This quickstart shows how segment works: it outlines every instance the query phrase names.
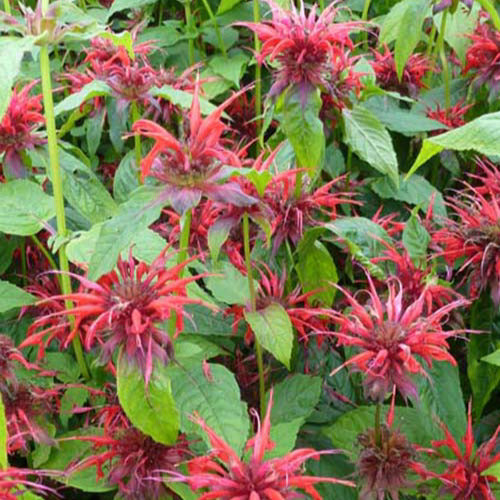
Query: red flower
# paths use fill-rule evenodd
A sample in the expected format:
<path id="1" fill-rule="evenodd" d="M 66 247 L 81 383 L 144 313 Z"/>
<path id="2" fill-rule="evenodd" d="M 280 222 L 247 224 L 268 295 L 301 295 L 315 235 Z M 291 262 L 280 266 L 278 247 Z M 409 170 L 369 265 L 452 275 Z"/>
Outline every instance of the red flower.
<path id="1" fill-rule="evenodd" d="M 28 331 L 28 336 L 21 346 L 39 345 L 39 357 L 43 356 L 44 350 L 54 335 L 53 318 L 63 315 L 75 317 L 75 325 L 64 344 L 65 348 L 77 333 L 79 329 L 83 329 L 84 345 L 86 349 L 91 349 L 97 341 L 101 348 L 101 360 L 105 363 L 110 361 L 117 348 L 123 348 L 129 360 L 136 362 L 143 374 L 147 385 L 153 369 L 153 358 L 167 365 L 173 356 L 173 342 L 168 333 L 154 325 L 169 318 L 173 312 L 177 315 L 177 330 L 182 330 L 183 306 L 187 304 L 202 304 L 200 300 L 186 297 L 186 285 L 202 276 L 179 278 L 180 272 L 192 259 L 166 269 L 165 264 L 171 256 L 166 254 L 168 246 L 150 266 L 142 262 L 137 265 L 130 254 L 128 262 L 118 258 L 117 270 L 104 275 L 95 283 L 80 276 L 74 275 L 82 284 L 82 289 L 77 292 L 52 298 L 61 300 L 71 300 L 74 306 L 70 309 L 50 314 L 35 321 Z M 36 331 L 47 324 L 51 326 L 41 331 Z M 43 337 L 50 333 L 48 340 L 43 343 Z"/>
<path id="2" fill-rule="evenodd" d="M 406 62 L 401 81 L 398 78 L 394 57 L 386 44 L 383 55 L 377 51 L 372 51 L 376 60 L 371 62 L 372 67 L 376 75 L 377 81 L 382 88 L 386 90 L 396 91 L 403 95 L 408 95 L 414 97 L 418 94 L 419 89 L 426 87 L 422 80 L 426 73 L 431 70 L 436 71 L 430 60 L 423 54 L 412 54 Z"/>
<path id="3" fill-rule="evenodd" d="M 34 131 L 39 125 L 45 122 L 43 115 L 41 114 L 42 108 L 41 102 L 42 94 L 30 97 L 30 91 L 39 82 L 35 81 L 21 89 L 19 87 L 13 90 L 7 110 L 0 123 L 0 153 L 5 153 L 4 161 L 4 166 L 12 176 L 19 177 L 24 176 L 24 167 L 19 153 L 24 150 L 29 149 L 44 142 L 44 139 Z"/>
<path id="4" fill-rule="evenodd" d="M 436 109 L 427 109 L 427 117 L 428 117 L 442 123 L 449 129 L 460 127 L 466 124 L 464 116 L 473 105 L 464 106 L 464 100 L 461 100 L 453 106 L 447 109 L 444 109 L 437 105 Z M 446 129 L 432 131 L 432 135 L 440 134 L 446 131 Z"/>
<path id="5" fill-rule="evenodd" d="M 317 459 L 323 452 L 308 448 L 295 450 L 280 458 L 264 460 L 264 454 L 275 446 L 270 440 L 272 393 L 263 423 L 258 428 L 257 434 L 247 442 L 247 449 L 252 450 L 248 462 L 244 462 L 230 446 L 221 438 L 199 417 L 192 419 L 200 425 L 208 436 L 212 447 L 209 455 L 195 458 L 188 462 L 189 476 L 184 479 L 194 490 L 207 489 L 207 493 L 202 493 L 198 500 L 289 500 L 300 497 L 294 490 L 301 489 L 315 500 L 322 498 L 314 487 L 315 483 L 324 482 L 353 486 L 352 482 L 333 478 L 306 476 L 300 475 L 299 469 L 309 458 Z"/>
<path id="6" fill-rule="evenodd" d="M 53 489 L 31 479 L 30 476 L 36 476 L 40 477 L 46 474 L 46 471 L 22 469 L 11 467 L 6 468 L 8 469 L 0 469 L 0 498 L 3 500 L 19 500 L 19 498 L 28 492 L 44 495 L 49 493 L 53 494 L 57 494 Z M 51 475 L 53 475 L 54 471 L 51 471 Z"/>
<path id="7" fill-rule="evenodd" d="M 70 472 L 75 472 L 87 468 L 95 466 L 98 480 L 104 477 L 103 467 L 107 464 L 109 468 L 106 472 L 107 480 L 109 484 L 118 486 L 121 497 L 130 500 L 150 500 L 162 498 L 169 491 L 163 482 L 163 475 L 174 471 L 176 467 L 186 459 L 189 454 L 188 443 L 182 434 L 175 445 L 169 446 L 156 442 L 133 427 L 115 429 L 110 432 L 105 432 L 104 436 L 76 437 L 70 439 L 89 441 L 94 444 L 95 454 L 70 467 Z"/>
<path id="8" fill-rule="evenodd" d="M 498 305 L 500 301 L 500 228 L 499 224 L 500 216 L 499 198 L 495 192 L 496 187 L 485 184 L 477 188 L 465 183 L 466 190 L 460 198 L 451 199 L 448 203 L 455 213 L 456 218 L 446 220 L 444 227 L 433 234 L 433 242 L 443 249 L 437 254 L 444 256 L 449 265 L 454 265 L 458 259 L 466 258 L 459 271 L 466 271 L 470 287 L 470 295 L 474 297 L 489 285 L 493 301 Z"/>
<path id="9" fill-rule="evenodd" d="M 431 315 L 423 316 L 426 299 L 425 291 L 408 307 L 403 307 L 404 288 L 398 280 L 388 281 L 388 295 L 385 305 L 380 299 L 370 276 L 367 274 L 369 286 L 367 303 L 363 305 L 347 291 L 338 287 L 344 294 L 351 308 L 349 312 L 343 314 L 333 313 L 334 321 L 340 326 L 340 330 L 333 333 L 340 346 L 354 346 L 362 351 L 349 359 L 331 374 L 335 373 L 345 366 L 352 365 L 366 375 L 363 383 L 366 396 L 376 401 L 383 401 L 388 392 L 394 385 L 404 398 L 411 396 L 417 399 L 416 384 L 411 380 L 410 375 L 419 374 L 426 376 L 426 371 L 416 356 L 420 356 L 430 367 L 433 360 L 446 361 L 456 365 L 454 358 L 449 354 L 447 339 L 460 333 L 456 330 L 443 330 L 443 323 L 451 311 L 469 303 L 464 299 L 458 299 L 436 310 Z"/>
<path id="10" fill-rule="evenodd" d="M 199 100 L 199 81 L 194 94 L 189 119 L 189 129 L 184 131 L 186 135 L 180 141 L 159 125 L 149 120 L 140 120 L 134 123 L 133 131 L 155 140 L 155 144 L 149 153 L 141 162 L 142 177 L 152 176 L 157 179 L 165 186 L 164 195 L 178 213 L 182 213 L 198 204 L 203 194 L 211 200 L 227 202 L 242 206 L 252 205 L 256 200 L 242 192 L 238 185 L 234 182 L 219 183 L 225 176 L 223 169 L 224 165 L 240 166 L 240 161 L 237 155 L 224 147 L 221 143 L 221 135 L 227 128 L 220 119 L 224 110 L 240 93 L 234 95 L 206 117 L 202 119 Z"/>
<path id="11" fill-rule="evenodd" d="M 47 432 L 45 418 L 56 413 L 59 403 L 59 390 L 43 388 L 24 384 L 11 384 L 2 388 L 0 394 L 4 403 L 7 426 L 8 439 L 7 444 L 8 452 L 12 453 L 18 450 L 28 451 L 28 444 L 30 440 L 52 446 L 53 441 Z"/>
<path id="12" fill-rule="evenodd" d="M 470 72 L 473 74 L 473 83 L 477 87 L 487 84 L 490 94 L 490 99 L 492 99 L 497 95 L 500 88 L 500 33 L 486 24 L 478 26 L 475 35 L 469 35 L 473 42 L 468 49 L 466 55 L 466 64 L 463 73 L 466 74 Z"/>
<path id="13" fill-rule="evenodd" d="M 445 439 L 432 442 L 434 449 L 424 450 L 434 456 L 438 455 L 446 467 L 445 471 L 439 474 L 428 470 L 423 466 L 416 471 L 424 478 L 438 478 L 443 485 L 442 492 L 453 496 L 454 500 L 468 500 L 473 498 L 477 500 L 495 500 L 498 496 L 491 490 L 491 484 L 499 482 L 496 476 L 485 474 L 486 470 L 500 461 L 500 453 L 496 452 L 498 437 L 500 430 L 500 425 L 491 438 L 480 446 L 474 452 L 475 444 L 472 426 L 471 405 L 469 402 L 467 428 L 462 440 L 465 446 L 464 452 L 450 432 L 445 424 L 441 424 L 445 434 Z M 448 448 L 448 453 L 441 453 L 441 448 Z M 448 458 L 451 454 L 455 455 L 453 459 Z"/>
<path id="14" fill-rule="evenodd" d="M 303 1 L 298 12 L 294 4 L 290 10 L 285 10 L 271 0 L 266 0 L 272 11 L 272 20 L 259 23 L 236 23 L 236 25 L 245 26 L 254 31 L 262 42 L 262 46 L 257 60 L 260 65 L 269 56 L 270 62 L 277 60 L 280 66 L 275 75 L 274 82 L 269 93 L 272 96 L 278 95 L 290 85 L 297 85 L 301 88 L 302 94 L 306 95 L 310 87 L 323 87 L 328 91 L 334 87 L 337 82 L 329 80 L 338 55 L 342 53 L 345 47 L 352 48 L 353 44 L 349 36 L 352 31 L 361 28 L 362 22 L 355 22 L 333 23 L 339 10 L 334 2 L 324 9 L 320 15 L 316 18 L 316 4 L 312 8 L 307 16 Z"/>

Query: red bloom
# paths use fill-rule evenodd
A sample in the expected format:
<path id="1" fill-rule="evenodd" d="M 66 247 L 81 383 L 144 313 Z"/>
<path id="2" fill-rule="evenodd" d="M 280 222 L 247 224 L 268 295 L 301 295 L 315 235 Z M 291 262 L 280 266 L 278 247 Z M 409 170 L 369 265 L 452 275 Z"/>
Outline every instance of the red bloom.
<path id="1" fill-rule="evenodd" d="M 333 333 L 340 346 L 357 346 L 361 352 L 353 356 L 331 374 L 339 371 L 343 366 L 352 365 L 367 376 L 363 383 L 366 397 L 378 401 L 383 401 L 388 392 L 394 385 L 404 398 L 410 396 L 417 398 L 416 386 L 409 376 L 413 374 L 426 375 L 426 371 L 415 355 L 420 355 L 430 367 L 433 360 L 447 361 L 455 365 L 455 360 L 448 351 L 447 338 L 457 335 L 457 330 L 443 330 L 442 324 L 451 311 L 468 303 L 465 299 L 458 299 L 436 310 L 431 315 L 423 316 L 426 299 L 425 290 L 410 307 L 403 307 L 404 288 L 399 281 L 393 280 L 388 283 L 388 295 L 385 305 L 380 299 L 369 275 L 367 274 L 369 288 L 366 292 L 369 300 L 363 305 L 347 291 L 338 287 L 344 294 L 351 308 L 347 314 L 334 313 L 334 320 L 340 327 L 339 331 Z"/>
<path id="2" fill-rule="evenodd" d="M 175 445 L 169 446 L 156 442 L 133 427 L 117 428 L 110 432 L 105 432 L 104 436 L 93 436 L 89 437 L 79 436 L 72 439 L 88 441 L 94 443 L 95 454 L 70 467 L 70 471 L 73 472 L 90 467 L 96 466 L 98 480 L 104 477 L 103 467 L 108 465 L 109 469 L 106 474 L 109 484 L 118 486 L 121 497 L 130 500 L 150 500 L 162 498 L 168 491 L 162 480 L 163 475 L 174 471 L 176 467 L 185 460 L 190 452 L 185 437 L 181 435 Z"/>
<path id="3" fill-rule="evenodd" d="M 439 474 L 428 470 L 422 466 L 417 472 L 424 478 L 438 478 L 443 485 L 442 492 L 453 496 L 454 500 L 494 500 L 499 497 L 492 491 L 491 484 L 499 482 L 496 476 L 485 474 L 485 471 L 500 461 L 500 453 L 496 451 L 500 425 L 496 430 L 492 437 L 474 451 L 475 445 L 472 425 L 471 406 L 469 402 L 467 428 L 462 440 L 466 449 L 463 451 L 450 432 L 445 424 L 441 424 L 445 434 L 445 439 L 431 442 L 435 449 L 425 450 L 433 456 L 437 454 L 446 467 L 445 471 Z M 449 452 L 441 454 L 440 448 L 447 448 Z M 455 458 L 449 459 L 450 452 Z"/>
<path id="4" fill-rule="evenodd" d="M 199 417 L 194 419 L 203 429 L 208 436 L 212 447 L 209 455 L 195 458 L 188 463 L 189 475 L 185 480 L 193 490 L 207 489 L 207 493 L 202 493 L 198 500 L 290 500 L 299 497 L 294 490 L 301 489 L 315 500 L 322 498 L 314 487 L 315 483 L 324 482 L 354 486 L 353 482 L 331 478 L 300 475 L 299 470 L 304 462 L 309 459 L 317 459 L 323 452 L 308 448 L 295 450 L 280 458 L 264 460 L 265 452 L 273 448 L 273 444 L 270 440 L 272 393 L 263 423 L 259 427 L 256 435 L 247 442 L 247 449 L 253 449 L 248 462 L 244 462 L 230 446 L 221 438 Z"/>
<path id="5" fill-rule="evenodd" d="M 377 51 L 372 51 L 376 60 L 371 62 L 372 67 L 376 75 L 377 81 L 382 88 L 386 90 L 396 91 L 403 95 L 416 96 L 421 88 L 425 88 L 423 78 L 427 72 L 431 70 L 436 71 L 431 62 L 424 54 L 412 54 L 406 62 L 401 81 L 398 78 L 394 57 L 386 44 L 383 55 Z"/>
<path id="6" fill-rule="evenodd" d="M 484 184 L 476 189 L 465 182 L 466 192 L 459 198 L 449 200 L 448 205 L 455 211 L 456 218 L 446 220 L 444 227 L 433 234 L 433 242 L 443 249 L 438 255 L 443 255 L 450 265 L 454 265 L 458 259 L 466 258 L 459 271 L 467 271 L 470 288 L 470 294 L 473 298 L 481 291 L 489 285 L 493 301 L 498 305 L 500 301 L 500 211 L 498 195 L 493 191 L 496 187 Z"/>
<path id="7" fill-rule="evenodd" d="M 463 71 L 465 74 L 472 72 L 474 85 L 478 87 L 487 84 L 490 92 L 490 99 L 493 99 L 498 93 L 500 89 L 500 33 L 486 24 L 478 26 L 475 35 L 469 35 L 473 42 L 468 49 L 466 55 L 466 64 Z"/>
<path id="8" fill-rule="evenodd" d="M 52 298 L 61 300 L 71 300 L 74 306 L 70 309 L 50 314 L 35 321 L 28 331 L 28 337 L 21 346 L 39 345 L 39 357 L 43 356 L 44 349 L 50 342 L 54 335 L 53 318 L 63 315 L 71 315 L 75 317 L 75 325 L 63 346 L 68 345 L 79 329 L 83 330 L 85 349 L 91 349 L 97 342 L 101 347 L 101 360 L 105 363 L 110 361 L 117 348 L 123 348 L 130 361 L 136 362 L 143 374 L 147 385 L 153 369 L 153 358 L 165 364 L 172 360 L 173 352 L 172 338 L 155 324 L 169 319 L 173 311 L 177 316 L 177 330 L 182 330 L 183 306 L 187 304 L 202 304 L 200 300 L 186 297 L 186 285 L 202 276 L 179 278 L 180 272 L 192 259 L 167 269 L 165 267 L 166 262 L 171 256 L 166 254 L 168 246 L 150 266 L 142 262 L 136 265 L 131 255 L 127 262 L 119 258 L 116 270 L 104 275 L 95 283 L 80 276 L 74 275 L 82 284 L 82 289 L 77 292 Z M 47 324 L 51 326 L 41 331 L 36 331 Z M 42 340 L 50 332 L 48 340 Z"/>
<path id="9" fill-rule="evenodd" d="M 155 144 L 149 153 L 141 162 L 141 172 L 143 178 L 150 175 L 158 180 L 165 186 L 164 195 L 179 214 L 200 203 L 202 195 L 214 200 L 232 203 L 236 205 L 245 206 L 253 204 L 256 200 L 242 192 L 235 182 L 218 183 L 225 177 L 223 169 L 224 165 L 240 166 L 239 157 L 221 144 L 221 135 L 227 128 L 220 119 L 224 110 L 240 93 L 234 95 L 206 117 L 202 119 L 199 100 L 199 81 L 194 93 L 189 120 L 189 129 L 184 131 L 186 136 L 180 140 L 158 125 L 150 120 L 140 120 L 134 123 L 133 131 L 155 140 Z"/>
<path id="10" fill-rule="evenodd" d="M 260 65 L 268 56 L 271 62 L 276 59 L 280 66 L 275 75 L 274 82 L 269 94 L 274 96 L 279 94 L 290 85 L 298 85 L 305 96 L 310 87 L 322 86 L 328 91 L 336 82 L 330 81 L 331 71 L 338 55 L 343 52 L 345 47 L 352 48 L 353 44 L 349 36 L 352 31 L 361 28 L 362 22 L 355 22 L 333 23 L 339 10 L 334 2 L 324 9 L 320 15 L 316 17 L 316 5 L 312 7 L 308 15 L 306 15 L 303 1 L 299 12 L 293 4 L 290 10 L 285 10 L 271 0 L 266 0 L 272 11 L 272 20 L 259 23 L 235 23 L 247 27 L 256 33 L 263 44 L 257 59 Z"/>
<path id="11" fill-rule="evenodd" d="M 43 138 L 35 132 L 36 128 L 45 121 L 41 113 L 42 109 L 41 100 L 43 95 L 39 95 L 30 97 L 30 91 L 39 82 L 35 81 L 21 89 L 17 88 L 13 90 L 11 98 L 7 110 L 0 123 L 0 153 L 5 153 L 4 164 L 12 176 L 21 177 L 24 173 L 24 168 L 19 152 L 33 147 L 44 142 Z"/>
<path id="12" fill-rule="evenodd" d="M 11 384 L 2 388 L 0 392 L 4 404 L 7 423 L 8 440 L 7 444 L 8 452 L 12 453 L 18 450 L 28 451 L 28 443 L 31 439 L 38 443 L 52 445 L 53 441 L 47 432 L 45 418 L 56 413 L 59 402 L 59 390 L 42 388 L 33 385 L 21 384 Z"/>
<path id="13" fill-rule="evenodd" d="M 12 467 L 9 467 L 4 470 L 0 468 L 0 498 L 3 500 L 19 500 L 20 497 L 28 491 L 40 495 L 44 495 L 49 493 L 56 494 L 56 493 L 53 489 L 31 479 L 30 476 L 38 476 L 39 478 L 47 473 L 45 471 L 21 469 Z M 54 473 L 51 470 L 51 475 Z"/>
<path id="14" fill-rule="evenodd" d="M 447 109 L 444 109 L 437 105 L 436 109 L 427 109 L 427 117 L 428 117 L 442 123 L 449 129 L 460 127 L 466 124 L 464 116 L 473 105 L 464 106 L 464 100 L 460 100 L 457 104 Z M 440 134 L 446 131 L 446 129 L 433 131 L 432 135 Z"/>

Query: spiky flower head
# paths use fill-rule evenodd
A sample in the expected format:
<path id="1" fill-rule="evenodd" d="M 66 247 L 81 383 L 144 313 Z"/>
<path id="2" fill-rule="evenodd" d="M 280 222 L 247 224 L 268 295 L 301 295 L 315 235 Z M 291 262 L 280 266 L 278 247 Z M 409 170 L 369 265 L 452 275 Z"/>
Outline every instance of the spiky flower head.
<path id="1" fill-rule="evenodd" d="M 343 365 L 331 373 L 335 373 L 345 366 L 353 365 L 356 370 L 363 372 L 365 376 L 363 384 L 366 397 L 381 403 L 394 384 L 402 396 L 417 398 L 417 389 L 411 375 L 427 375 L 417 354 L 431 367 L 433 360 L 447 361 L 456 366 L 456 362 L 448 350 L 447 338 L 458 335 L 458 330 L 443 330 L 444 323 L 450 312 L 469 303 L 464 299 L 458 299 L 435 310 L 430 315 L 424 315 L 424 307 L 427 299 L 424 291 L 410 307 L 403 307 L 404 288 L 396 278 L 387 283 L 387 299 L 383 302 L 379 297 L 371 277 L 367 274 L 369 288 L 365 292 L 368 299 L 363 304 L 346 290 L 339 287 L 347 299 L 350 309 L 343 314 L 333 313 L 333 319 L 339 326 L 339 331 L 331 333 L 338 339 L 339 346 L 355 346 L 361 351 L 347 360 Z"/>
<path id="2" fill-rule="evenodd" d="M 13 90 L 7 110 L 0 122 L 0 153 L 5 153 L 3 160 L 3 164 L 11 176 L 17 177 L 21 177 L 25 174 L 20 152 L 29 149 L 44 142 L 43 137 L 36 132 L 36 128 L 45 122 L 43 115 L 41 113 L 42 109 L 41 100 L 43 95 L 30 96 L 30 92 L 38 82 L 35 81 L 22 88 L 18 86 Z"/>
<path id="3" fill-rule="evenodd" d="M 260 65 L 268 56 L 270 62 L 277 61 L 278 65 L 270 92 L 271 96 L 279 95 L 284 89 L 291 85 L 299 86 L 302 95 L 307 95 L 312 87 L 322 87 L 328 92 L 331 86 L 336 84 L 330 78 L 337 56 L 343 52 L 345 48 L 352 48 L 353 44 L 349 35 L 355 30 L 360 30 L 364 23 L 354 21 L 341 23 L 333 22 L 339 11 L 338 2 L 333 2 L 317 16 L 317 5 L 313 6 L 306 15 L 304 2 L 301 0 L 299 11 L 292 2 L 289 9 L 285 9 L 270 0 L 265 0 L 271 8 L 272 20 L 255 23 L 236 23 L 236 25 L 245 26 L 256 33 L 262 44 L 257 60 Z"/>
<path id="4" fill-rule="evenodd" d="M 448 108 L 441 108 L 438 104 L 435 109 L 428 109 L 426 115 L 430 118 L 444 124 L 449 129 L 451 129 L 463 126 L 466 122 L 464 117 L 467 112 L 472 106 L 472 104 L 464 106 L 464 100 L 460 100 L 454 105 Z M 447 130 L 445 129 L 433 131 L 431 135 L 443 133 Z"/>
<path id="5" fill-rule="evenodd" d="M 326 482 L 348 486 L 355 486 L 352 482 L 333 478 L 306 476 L 301 474 L 300 469 L 308 459 L 318 459 L 322 453 L 332 453 L 332 451 L 321 452 L 308 448 L 295 450 L 282 457 L 265 460 L 265 453 L 275 446 L 270 440 L 272 397 L 272 391 L 263 424 L 259 423 L 256 435 L 247 442 L 247 450 L 251 450 L 248 460 L 244 462 L 238 454 L 199 417 L 195 417 L 194 421 L 200 425 L 209 438 L 211 450 L 207 456 L 197 457 L 188 462 L 189 475 L 184 480 L 195 490 L 207 490 L 199 496 L 199 500 L 290 500 L 301 497 L 296 490 L 302 490 L 315 500 L 323 499 L 314 487 L 315 483 Z"/>

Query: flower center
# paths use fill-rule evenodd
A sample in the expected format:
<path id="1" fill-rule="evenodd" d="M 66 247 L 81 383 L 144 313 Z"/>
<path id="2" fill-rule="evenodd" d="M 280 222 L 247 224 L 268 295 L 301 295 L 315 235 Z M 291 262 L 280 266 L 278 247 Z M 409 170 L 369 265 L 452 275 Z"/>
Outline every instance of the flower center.
<path id="1" fill-rule="evenodd" d="M 405 337 L 406 333 L 405 331 L 399 323 L 391 321 L 386 321 L 381 325 L 377 325 L 375 328 L 375 337 L 377 342 L 383 347 L 388 350 L 393 347 L 397 345 Z"/>

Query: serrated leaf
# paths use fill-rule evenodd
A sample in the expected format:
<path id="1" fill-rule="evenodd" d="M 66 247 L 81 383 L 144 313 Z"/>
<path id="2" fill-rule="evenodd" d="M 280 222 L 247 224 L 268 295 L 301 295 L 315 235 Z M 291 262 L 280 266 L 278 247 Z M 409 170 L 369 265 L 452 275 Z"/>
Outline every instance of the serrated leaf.
<path id="1" fill-rule="evenodd" d="M 121 160 L 113 178 L 113 195 L 116 201 L 120 203 L 126 202 L 132 192 L 140 185 L 138 175 L 139 171 L 135 161 L 135 151 L 129 151 Z"/>
<path id="2" fill-rule="evenodd" d="M 431 239 L 429 234 L 413 213 L 406 223 L 403 232 L 402 238 L 403 244 L 409 255 L 412 259 L 425 259 L 427 255 L 427 249 Z"/>
<path id="3" fill-rule="evenodd" d="M 211 379 L 206 377 L 200 364 L 187 370 L 172 365 L 167 369 L 172 382 L 173 395 L 181 416 L 181 428 L 183 432 L 190 433 L 194 432 L 202 437 L 209 446 L 207 437 L 200 427 L 192 422 L 189 417 L 196 413 L 239 454 L 241 454 L 248 435 L 250 424 L 247 413 L 246 404 L 241 401 L 239 387 L 233 374 L 223 366 L 216 364 L 209 364 Z"/>
<path id="4" fill-rule="evenodd" d="M 211 69 L 218 75 L 233 83 L 238 89 L 240 86 L 240 80 L 245 70 L 247 64 L 249 60 L 249 56 L 240 52 L 232 54 L 228 57 L 218 55 L 211 58 L 208 64 Z"/>
<path id="5" fill-rule="evenodd" d="M 265 308 L 254 312 L 248 311 L 244 312 L 245 318 L 251 327 L 254 334 L 262 347 L 272 354 L 277 360 L 281 362 L 289 369 L 294 337 L 293 332 L 292 324 L 286 311 L 280 304 L 274 303 Z"/>
<path id="6" fill-rule="evenodd" d="M 3 313 L 12 309 L 27 305 L 33 304 L 36 300 L 34 296 L 26 292 L 22 289 L 6 281 L 0 280 L 0 313 Z"/>
<path id="7" fill-rule="evenodd" d="M 93 80 L 93 81 L 83 86 L 81 90 L 73 94 L 71 94 L 60 102 L 54 107 L 54 114 L 57 116 L 64 112 L 73 110 L 81 106 L 85 102 L 95 97 L 111 95 L 111 89 L 104 81 L 98 80 Z"/>
<path id="8" fill-rule="evenodd" d="M 386 175 L 391 179 L 395 186 L 399 185 L 398 164 L 391 138 L 388 132 L 372 112 L 360 105 L 356 105 L 350 110 L 346 108 L 342 111 L 345 127 L 345 139 L 347 143 L 358 156 L 380 172 Z"/>
<path id="9" fill-rule="evenodd" d="M 125 413 L 134 426 L 156 441 L 165 445 L 173 445 L 177 438 L 180 426 L 180 416 L 172 392 L 172 384 L 168 372 L 168 368 L 162 363 L 156 362 L 148 385 L 146 388 L 143 374 L 135 362 L 129 360 L 125 352 L 121 351 L 118 358 L 117 369 L 117 392 L 120 403 Z"/>
<path id="10" fill-rule="evenodd" d="M 217 300 L 229 304 L 238 304 L 245 305 L 250 299 L 247 276 L 245 276 L 228 261 L 224 261 L 213 269 L 214 276 L 210 276 L 205 279 L 206 286 Z"/>
<path id="11" fill-rule="evenodd" d="M 500 111 L 492 113 L 485 114 L 460 127 L 439 135 L 424 139 L 420 152 L 406 176 L 408 178 L 417 171 L 419 167 L 435 155 L 445 149 L 460 151 L 473 150 L 487 156 L 491 156 L 500 155 Z"/>
<path id="12" fill-rule="evenodd" d="M 311 90 L 305 98 L 299 88 L 293 87 L 285 93 L 283 115 L 281 126 L 293 148 L 297 161 L 297 165 L 303 168 L 307 168 L 311 177 L 322 168 L 324 159 L 325 145 L 325 140 L 323 124 L 319 117 L 319 113 L 322 105 L 319 89 Z"/>
<path id="13" fill-rule="evenodd" d="M 31 181 L 24 179 L 19 179 L 0 184 L 0 231 L 9 234 L 27 236 L 35 234 L 45 227 L 45 222 L 55 216 L 55 207 L 53 198 L 45 193 L 39 185 Z"/>
<path id="14" fill-rule="evenodd" d="M 226 241 L 230 233 L 230 231 L 233 226 L 232 220 L 227 218 L 218 218 L 209 228 L 207 236 L 207 241 L 210 252 L 211 259 L 215 265 L 218 259 L 219 254 L 222 247 Z"/>

